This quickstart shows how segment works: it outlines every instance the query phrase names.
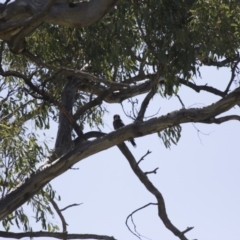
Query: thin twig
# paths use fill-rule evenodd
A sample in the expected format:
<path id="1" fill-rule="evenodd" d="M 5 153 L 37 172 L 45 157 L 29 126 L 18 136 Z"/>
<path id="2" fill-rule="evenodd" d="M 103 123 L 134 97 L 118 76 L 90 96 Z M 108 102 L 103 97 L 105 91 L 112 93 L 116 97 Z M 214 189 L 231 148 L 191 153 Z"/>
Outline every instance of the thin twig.
<path id="1" fill-rule="evenodd" d="M 136 227 L 134 222 L 132 218 L 133 214 L 134 214 L 139 211 L 145 208 L 146 208 L 151 205 L 159 205 L 156 203 L 149 203 L 135 210 L 130 214 L 128 216 L 126 219 L 125 223 L 130 232 L 138 238 L 141 239 L 140 237 L 141 235 L 136 231 Z M 132 222 L 134 226 L 135 233 L 132 231 L 128 224 L 128 220 L 131 216 Z"/>
<path id="2" fill-rule="evenodd" d="M 145 175 L 152 174 L 152 173 L 157 174 L 157 170 L 160 168 L 155 168 L 155 169 L 151 171 L 145 172 Z"/>
<path id="3" fill-rule="evenodd" d="M 71 207 L 82 205 L 84 203 L 80 203 L 78 204 L 73 204 L 69 205 L 62 209 L 60 209 L 61 212 Z"/>
<path id="4" fill-rule="evenodd" d="M 231 78 L 224 92 L 225 92 L 226 95 L 228 93 L 232 83 L 234 81 L 236 74 L 235 73 L 238 63 L 239 65 L 239 60 L 236 62 L 235 62 L 231 68 L 233 69 L 231 69 L 232 75 L 231 73 Z"/>
<path id="5" fill-rule="evenodd" d="M 194 227 L 187 227 L 187 229 L 183 231 L 182 230 L 182 234 L 184 234 L 192 230 Z"/>
<path id="6" fill-rule="evenodd" d="M 178 94 L 175 94 L 178 99 L 180 102 L 183 108 L 185 108 L 185 106 L 183 102 Z"/>
<path id="7" fill-rule="evenodd" d="M 67 224 L 63 215 L 57 204 L 54 200 L 50 198 L 49 200 L 53 206 L 61 220 L 62 224 L 63 232 L 67 232 L 67 225 L 69 224 Z"/>
<path id="8" fill-rule="evenodd" d="M 143 161 L 146 156 L 152 153 L 152 152 L 148 150 L 146 154 L 141 157 L 141 158 L 137 163 L 138 166 L 142 160 Z"/>

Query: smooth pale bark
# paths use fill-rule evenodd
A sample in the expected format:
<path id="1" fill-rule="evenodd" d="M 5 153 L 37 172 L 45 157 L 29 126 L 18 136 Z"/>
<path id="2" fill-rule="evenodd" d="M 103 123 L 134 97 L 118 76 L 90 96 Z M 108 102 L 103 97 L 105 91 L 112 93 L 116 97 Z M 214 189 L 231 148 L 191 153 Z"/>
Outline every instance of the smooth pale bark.
<path id="1" fill-rule="evenodd" d="M 61 26 L 76 27 L 86 27 L 98 21 L 106 14 L 117 4 L 119 0 L 94 0 L 84 1 L 74 4 L 70 4 L 66 1 L 48 0 L 16 0 L 6 5 L 0 3 L 0 39 L 1 39 L 9 43 L 9 47 L 13 52 L 18 53 L 22 52 L 25 47 L 25 43 L 24 39 L 43 23 L 47 23 Z"/>

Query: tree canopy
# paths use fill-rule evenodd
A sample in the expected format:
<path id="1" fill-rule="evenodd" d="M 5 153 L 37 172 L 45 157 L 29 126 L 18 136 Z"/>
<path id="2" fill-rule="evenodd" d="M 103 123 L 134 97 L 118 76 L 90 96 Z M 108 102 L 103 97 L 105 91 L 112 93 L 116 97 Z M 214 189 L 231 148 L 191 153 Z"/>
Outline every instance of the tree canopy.
<path id="1" fill-rule="evenodd" d="M 66 223 L 57 204 L 60 197 L 50 184 L 51 180 L 68 171 L 76 163 L 86 158 L 116 145 L 128 161 L 133 172 L 150 193 L 156 197 L 159 219 L 178 239 L 187 240 L 187 233 L 193 228 L 180 229 L 174 225 L 174 219 L 169 219 L 163 196 L 150 180 L 148 175 L 157 171 L 145 172 L 141 167 L 141 160 L 137 161 L 123 141 L 133 138 L 143 137 L 150 134 L 158 134 L 167 148 L 177 143 L 181 136 L 181 123 L 192 123 L 219 124 L 232 120 L 240 120 L 239 115 L 220 115 L 240 104 L 240 86 L 236 80 L 239 72 L 240 24 L 240 6 L 238 0 L 147 0 L 86 0 L 81 1 L 51 0 L 8 0 L 0 4 L 0 55 L 1 59 L 0 74 L 0 165 L 1 169 L 0 180 L 1 199 L 0 204 L 0 218 L 6 231 L 10 230 L 12 224 L 25 231 L 17 236 L 39 236 L 56 237 L 65 239 L 75 237 L 66 232 Z M 109 104 L 122 104 L 129 100 L 133 108 L 129 116 L 134 123 L 107 134 L 104 123 Z M 196 92 L 205 91 L 219 97 L 219 101 L 211 105 L 199 108 L 185 108 L 178 91 L 184 86 Z M 231 73 L 230 79 L 225 79 L 225 89 L 221 90 L 214 86 L 202 84 L 194 79 L 201 76 L 201 66 L 208 66 L 214 68 L 228 68 Z M 176 95 L 182 105 L 182 109 L 176 108 L 174 112 L 146 119 L 146 111 L 150 101 L 156 95 L 169 100 Z M 55 121 L 58 125 L 58 131 L 55 137 L 55 149 L 49 149 L 47 141 L 43 141 L 41 136 Z M 23 206 L 26 203 L 30 205 L 37 221 L 41 222 L 43 232 L 34 232 Z M 47 220 L 47 215 L 52 215 L 55 210 L 63 221 L 63 228 L 60 233 L 58 226 Z M 78 234 L 75 239 L 115 239 L 115 237 L 86 234 Z M 0 232 L 1 237 L 18 237 L 9 232 Z M 145 93 L 143 102 L 132 100 Z M 162 106 L 159 102 L 155 112 Z"/>

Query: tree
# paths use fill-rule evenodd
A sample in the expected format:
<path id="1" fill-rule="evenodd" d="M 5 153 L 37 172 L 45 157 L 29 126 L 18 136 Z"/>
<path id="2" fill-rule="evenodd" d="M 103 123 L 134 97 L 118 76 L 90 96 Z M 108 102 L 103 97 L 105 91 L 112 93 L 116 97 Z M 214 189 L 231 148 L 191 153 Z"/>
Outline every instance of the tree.
<path id="1" fill-rule="evenodd" d="M 1 174 L 0 178 L 2 197 L 0 201 L 0 218 L 6 231 L 9 231 L 13 220 L 19 228 L 23 226 L 25 233 L 14 234 L 9 232 L 0 232 L 1 237 L 45 236 L 67 239 L 114 239 L 113 237 L 87 234 L 72 235 L 67 233 L 66 222 L 55 200 L 60 199 L 49 182 L 72 168 L 74 164 L 94 154 L 116 145 L 128 161 L 133 172 L 150 193 L 155 196 L 158 215 L 165 226 L 179 239 L 186 240 L 186 234 L 194 227 L 188 227 L 184 230 L 178 229 L 168 217 L 163 196 L 149 179 L 150 174 L 157 173 L 157 169 L 145 173 L 141 166 L 141 162 L 150 152 L 137 161 L 124 142 L 129 139 L 140 137 L 155 133 L 163 140 L 166 147 L 177 143 L 181 136 L 181 124 L 188 123 L 220 124 L 232 120 L 240 120 L 238 115 L 226 115 L 218 117 L 240 103 L 240 89 L 238 83 L 233 86 L 239 71 L 238 66 L 240 59 L 238 51 L 240 44 L 239 35 L 240 9 L 238 1 L 218 0 L 205 1 L 187 0 L 176 1 L 172 0 L 151 0 L 147 1 L 133 0 L 111 0 L 69 1 L 46 0 L 42 1 L 18 0 L 0 4 L 1 76 L 0 126 L 1 130 Z M 133 119 L 133 123 L 107 134 L 101 131 L 85 131 L 89 128 L 98 129 L 104 126 L 104 115 L 107 111 L 107 104 L 122 103 L 128 99 L 132 105 L 132 110 L 128 116 Z M 226 87 L 224 91 L 208 85 L 200 85 L 193 81 L 193 77 L 200 76 L 202 65 L 220 68 L 229 68 L 232 77 L 226 81 Z M 152 98 L 157 95 L 165 99 L 176 95 L 182 105 L 182 109 L 145 120 L 147 108 Z M 199 108 L 186 108 L 178 93 L 183 86 L 198 92 L 205 91 L 221 98 L 213 104 Z M 28 123 L 33 123 L 38 133 L 50 128 L 55 120 L 59 125 L 54 149 L 49 151 L 47 142 L 42 143 L 38 134 L 29 130 Z M 33 232 L 23 206 L 26 203 L 30 204 L 37 220 L 41 221 L 44 232 Z M 53 214 L 53 209 L 58 213 L 62 221 L 63 231 L 58 233 L 59 227 L 47 221 L 47 214 Z M 139 104 L 131 98 L 146 94 L 143 101 Z"/>

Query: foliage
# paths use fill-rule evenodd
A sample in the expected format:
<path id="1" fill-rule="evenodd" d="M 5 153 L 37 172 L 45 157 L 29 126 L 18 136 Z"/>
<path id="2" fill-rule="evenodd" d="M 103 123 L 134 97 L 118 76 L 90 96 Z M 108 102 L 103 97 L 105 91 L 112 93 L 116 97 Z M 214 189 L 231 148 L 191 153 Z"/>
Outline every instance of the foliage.
<path id="1" fill-rule="evenodd" d="M 163 98 L 177 93 L 180 85 L 176 80 L 176 75 L 190 82 L 193 76 L 199 74 L 199 66 L 212 63 L 221 59 L 233 59 L 237 56 L 240 45 L 240 6 L 238 0 L 178 0 L 150 0 L 146 1 L 136 0 L 123 0 L 103 19 L 97 23 L 87 28 L 72 28 L 43 24 L 38 28 L 26 39 L 28 51 L 34 54 L 42 63 L 37 63 L 25 56 L 11 53 L 6 43 L 1 42 L 2 49 L 2 72 L 7 71 L 7 75 L 2 74 L 0 81 L 1 100 L 0 105 L 0 164 L 1 168 L 0 181 L 0 189 L 3 197 L 18 186 L 20 182 L 24 181 L 33 174 L 49 154 L 49 150 L 45 142 L 41 144 L 35 131 L 43 131 L 51 127 L 51 119 L 58 122 L 59 116 L 59 110 L 55 102 L 61 102 L 62 93 L 68 76 L 57 69 L 63 67 L 76 70 L 84 69 L 87 63 L 86 72 L 90 73 L 97 77 L 105 78 L 112 82 L 127 83 L 143 72 L 144 76 L 141 81 L 145 80 L 148 75 L 158 72 L 160 66 L 164 71 L 164 85 L 159 88 L 159 93 Z M 54 231 L 58 228 L 45 220 L 47 215 L 53 215 L 50 205 L 49 200 L 55 197 L 55 191 L 49 185 L 28 201 L 36 215 L 36 221 L 41 221 L 43 229 Z M 104 125 L 103 117 L 106 110 L 104 103 L 87 109 L 76 121 L 83 131 L 87 126 L 92 127 Z M 94 84 L 90 85 L 83 80 L 76 94 L 73 108 L 73 112 L 90 102 L 97 94 L 93 94 L 90 87 L 99 89 L 100 85 Z M 25 231 L 31 230 L 28 217 L 24 212 L 24 208 L 20 208 L 6 218 L 2 223 L 7 232 L 14 220 L 18 227 L 23 226 Z M 159 134 L 167 148 L 180 139 L 181 127 L 176 126 L 168 128 Z M 43 66 L 42 62 L 50 64 L 51 67 Z M 225 66 L 229 67 L 233 63 L 229 61 Z M 38 92 L 33 86 L 40 90 Z"/>

